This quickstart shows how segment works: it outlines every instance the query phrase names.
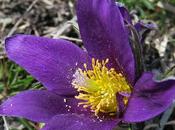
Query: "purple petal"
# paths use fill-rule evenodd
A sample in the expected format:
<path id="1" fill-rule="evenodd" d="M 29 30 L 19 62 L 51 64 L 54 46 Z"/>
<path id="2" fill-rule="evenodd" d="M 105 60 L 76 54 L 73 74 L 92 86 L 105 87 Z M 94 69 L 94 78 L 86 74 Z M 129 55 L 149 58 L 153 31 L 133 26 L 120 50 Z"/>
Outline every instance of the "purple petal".
<path id="1" fill-rule="evenodd" d="M 175 80 L 169 80 L 161 82 L 157 82 L 153 80 L 153 74 L 151 73 L 144 73 L 142 76 L 135 85 L 133 93 L 129 101 L 129 103 L 124 116 L 124 121 L 129 122 L 138 122 L 147 120 L 152 118 L 158 115 L 163 112 L 169 107 L 170 107 L 172 103 L 175 98 Z"/>
<path id="2" fill-rule="evenodd" d="M 125 107 L 125 105 L 123 101 L 124 98 L 125 97 L 119 94 L 117 94 L 116 99 L 117 97 L 119 111 L 119 119 L 122 115 L 123 111 Z"/>
<path id="3" fill-rule="evenodd" d="M 86 117 L 82 115 L 70 114 L 65 114 L 67 115 L 62 114 L 62 115 L 55 116 L 54 118 L 50 120 L 42 130 L 112 130 L 115 126 L 116 128 L 116 126 L 118 122 L 117 120 L 105 121 L 96 121 Z"/>
<path id="4" fill-rule="evenodd" d="M 81 35 L 85 46 L 91 56 L 98 59 L 104 59 L 109 58 L 112 67 L 116 68 L 119 71 L 123 71 L 124 73 L 132 84 L 135 78 L 135 69 L 134 58 L 131 47 L 130 47 L 128 34 L 126 28 L 125 30 L 124 22 L 123 18 L 114 0 L 78 0 L 77 13 L 78 17 L 78 21 L 80 28 Z"/>
<path id="5" fill-rule="evenodd" d="M 151 30 L 156 29 L 158 28 L 156 24 L 152 23 L 145 23 L 142 21 L 140 21 L 134 25 L 135 27 L 135 28 L 140 36 L 140 43 L 144 43 L 144 41 L 147 35 Z"/>
<path id="6" fill-rule="evenodd" d="M 0 115 L 14 116 L 19 117 L 23 117 L 29 119 L 33 121 L 40 122 L 45 122 L 47 121 L 57 114 L 69 113 L 72 111 L 68 111 L 68 109 L 64 99 L 58 95 L 53 93 L 45 90 L 36 90 L 34 91 L 27 91 L 20 93 L 4 102 L 0 107 Z M 70 103 L 69 101 L 67 104 Z"/>
<path id="7" fill-rule="evenodd" d="M 124 20 L 127 21 L 127 22 L 132 24 L 131 17 L 128 10 L 126 8 L 122 3 L 116 2 L 117 7 L 119 8 L 120 12 L 122 15 Z"/>
<path id="8" fill-rule="evenodd" d="M 135 28 L 136 28 L 138 32 L 144 29 L 150 29 L 148 30 L 157 29 L 158 28 L 156 24 L 154 23 L 144 23 L 143 21 L 139 21 L 139 22 L 135 24 Z"/>
<path id="9" fill-rule="evenodd" d="M 17 35 L 6 39 L 6 50 L 9 58 L 24 68 L 38 80 L 46 87 L 50 90 L 54 90 L 52 91 L 57 92 L 60 94 L 67 95 L 75 93 L 75 91 L 72 86 L 71 84 L 74 72 L 75 72 L 76 68 L 82 66 L 84 62 L 85 63 L 87 62 L 88 58 L 87 54 L 79 48 L 71 43 L 67 41 L 58 39 L 51 39 L 42 37 L 38 37 L 30 35 Z"/>

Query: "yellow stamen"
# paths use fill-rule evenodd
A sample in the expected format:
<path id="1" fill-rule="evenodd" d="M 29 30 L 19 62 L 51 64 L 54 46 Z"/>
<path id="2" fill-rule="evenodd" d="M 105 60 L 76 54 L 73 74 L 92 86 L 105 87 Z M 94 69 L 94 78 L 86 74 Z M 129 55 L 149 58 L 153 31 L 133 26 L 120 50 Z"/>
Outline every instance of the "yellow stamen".
<path id="1" fill-rule="evenodd" d="M 80 69 L 79 69 L 75 72 L 73 82 L 72 80 L 72 85 L 76 88 L 79 93 L 80 94 L 74 98 L 78 99 L 82 101 L 77 105 L 83 105 L 84 108 L 89 108 L 94 112 L 95 112 L 96 117 L 99 113 L 107 113 L 110 115 L 116 115 L 119 109 L 118 106 L 118 102 L 115 96 L 119 93 L 125 93 L 130 94 L 131 92 L 131 87 L 128 83 L 124 76 L 120 73 L 117 73 L 114 68 L 110 68 L 110 69 L 106 66 L 109 61 L 109 59 L 103 60 L 101 62 L 92 58 L 92 69 L 88 70 L 86 64 L 84 64 L 84 70 Z M 128 97 L 127 96 L 123 98 L 123 103 L 126 105 L 128 101 Z"/>

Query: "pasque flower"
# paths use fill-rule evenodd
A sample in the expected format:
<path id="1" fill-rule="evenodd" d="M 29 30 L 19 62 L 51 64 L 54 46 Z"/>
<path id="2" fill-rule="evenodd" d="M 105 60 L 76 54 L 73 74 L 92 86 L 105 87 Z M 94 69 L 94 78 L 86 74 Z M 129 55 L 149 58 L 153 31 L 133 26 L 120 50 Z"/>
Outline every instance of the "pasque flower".
<path id="1" fill-rule="evenodd" d="M 8 57 L 24 68 L 47 88 L 47 90 L 31 90 L 20 93 L 4 102 L 0 107 L 0 114 L 2 115 L 23 117 L 38 122 L 44 122 L 46 124 L 43 130 L 112 130 L 120 121 L 127 122 L 138 122 L 147 120 L 163 112 L 171 105 L 173 100 L 175 97 L 175 80 L 168 80 L 159 82 L 153 81 L 153 74 L 150 72 L 143 72 L 140 76 L 136 78 L 136 63 L 134 57 L 134 55 L 129 42 L 129 35 L 128 30 L 124 24 L 128 17 L 125 11 L 114 2 L 114 0 L 78 0 L 77 5 L 77 12 L 78 22 L 82 39 L 86 50 L 83 50 L 72 43 L 71 42 L 59 39 L 51 39 L 42 37 L 38 37 L 30 35 L 16 35 L 6 39 L 5 45 Z"/>

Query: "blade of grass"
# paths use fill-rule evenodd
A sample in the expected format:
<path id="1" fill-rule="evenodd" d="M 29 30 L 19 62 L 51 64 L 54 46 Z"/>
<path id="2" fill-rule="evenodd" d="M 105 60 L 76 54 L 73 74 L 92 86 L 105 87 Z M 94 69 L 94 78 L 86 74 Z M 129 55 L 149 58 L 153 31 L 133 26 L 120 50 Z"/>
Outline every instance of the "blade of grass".
<path id="1" fill-rule="evenodd" d="M 9 128 L 5 117 L 3 115 L 2 118 L 4 122 L 4 126 L 5 130 L 9 130 Z"/>
<path id="2" fill-rule="evenodd" d="M 164 113 L 162 116 L 161 120 L 160 121 L 160 127 L 155 130 L 164 130 L 164 128 L 168 120 L 172 114 L 175 107 L 175 103 L 173 103 L 173 105 L 165 112 Z"/>
<path id="3" fill-rule="evenodd" d="M 24 125 L 28 130 L 34 130 L 34 129 L 29 123 L 29 122 L 24 119 L 18 119 L 20 123 Z"/>

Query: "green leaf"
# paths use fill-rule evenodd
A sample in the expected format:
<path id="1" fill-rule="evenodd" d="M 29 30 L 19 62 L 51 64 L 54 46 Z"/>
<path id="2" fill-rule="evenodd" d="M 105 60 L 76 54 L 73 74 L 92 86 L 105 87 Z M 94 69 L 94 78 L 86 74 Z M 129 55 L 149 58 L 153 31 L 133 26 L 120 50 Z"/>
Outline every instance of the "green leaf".
<path id="1" fill-rule="evenodd" d="M 151 9 L 149 10 L 154 10 L 154 4 L 147 0 L 142 0 L 142 2 L 146 8 Z"/>

